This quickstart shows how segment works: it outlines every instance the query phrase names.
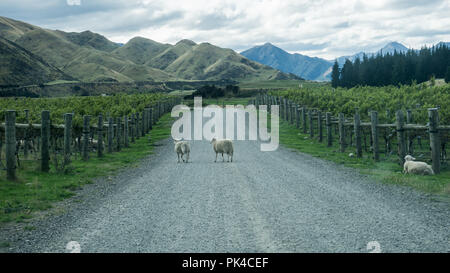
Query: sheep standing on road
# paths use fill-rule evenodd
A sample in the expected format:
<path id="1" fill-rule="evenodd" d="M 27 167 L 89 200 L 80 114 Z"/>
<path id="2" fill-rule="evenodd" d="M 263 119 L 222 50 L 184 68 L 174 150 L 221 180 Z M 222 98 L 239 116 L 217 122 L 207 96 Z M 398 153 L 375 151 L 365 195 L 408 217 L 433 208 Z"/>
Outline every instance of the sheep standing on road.
<path id="1" fill-rule="evenodd" d="M 181 156 L 182 161 L 187 163 L 189 159 L 190 147 L 189 143 L 187 141 L 183 141 L 174 139 L 174 143 L 175 145 L 174 150 L 177 154 L 178 158 L 178 164 L 180 161 L 180 154 Z M 185 155 L 186 155 L 186 160 L 182 157 Z"/>
<path id="2" fill-rule="evenodd" d="M 416 159 L 410 155 L 406 155 L 408 156 L 405 156 L 405 160 L 403 173 L 408 173 L 426 175 L 434 175 L 434 172 L 431 166 L 424 162 L 416 161 L 412 161 Z"/>
<path id="3" fill-rule="evenodd" d="M 228 155 L 228 159 L 227 162 L 230 162 L 230 157 L 231 159 L 231 163 L 233 160 L 233 150 L 234 152 L 233 144 L 232 140 L 225 139 L 221 140 L 217 140 L 216 138 L 213 138 L 211 141 L 213 148 L 216 154 L 215 163 L 217 160 L 217 156 L 218 154 L 222 154 L 223 161 L 224 163 L 224 157 L 223 155 L 224 153 Z"/>

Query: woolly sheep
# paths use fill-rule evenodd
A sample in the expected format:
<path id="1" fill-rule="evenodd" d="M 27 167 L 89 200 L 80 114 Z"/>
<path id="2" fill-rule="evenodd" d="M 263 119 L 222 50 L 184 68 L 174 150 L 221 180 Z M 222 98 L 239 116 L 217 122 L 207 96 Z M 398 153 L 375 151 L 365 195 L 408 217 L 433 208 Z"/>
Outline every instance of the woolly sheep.
<path id="1" fill-rule="evenodd" d="M 178 158 L 178 164 L 180 161 L 180 154 L 181 156 L 182 161 L 187 163 L 189 159 L 190 147 L 189 143 L 186 141 L 185 141 L 174 139 L 174 143 L 175 145 L 174 150 L 177 154 Z M 186 160 L 182 157 L 185 155 L 186 155 Z"/>
<path id="2" fill-rule="evenodd" d="M 222 154 L 223 161 L 224 163 L 224 157 L 223 155 L 224 153 L 228 155 L 228 159 L 227 162 L 230 162 L 230 157 L 231 159 L 231 163 L 233 160 L 233 153 L 234 151 L 233 144 L 232 140 L 227 139 L 219 140 L 215 139 L 217 138 L 213 138 L 211 141 L 213 148 L 216 154 L 215 163 L 217 160 L 217 156 L 218 154 Z"/>
<path id="3" fill-rule="evenodd" d="M 98 147 L 98 140 L 96 139 L 92 139 L 91 143 L 93 148 L 93 149 L 97 149 Z M 102 140 L 102 145 L 104 149 L 105 147 L 105 141 Z"/>
<path id="4" fill-rule="evenodd" d="M 412 161 L 416 159 L 410 155 L 406 155 L 408 156 L 405 156 L 405 160 L 403 173 L 408 173 L 426 175 L 434 175 L 434 172 L 431 166 L 424 162 L 416 161 Z"/>

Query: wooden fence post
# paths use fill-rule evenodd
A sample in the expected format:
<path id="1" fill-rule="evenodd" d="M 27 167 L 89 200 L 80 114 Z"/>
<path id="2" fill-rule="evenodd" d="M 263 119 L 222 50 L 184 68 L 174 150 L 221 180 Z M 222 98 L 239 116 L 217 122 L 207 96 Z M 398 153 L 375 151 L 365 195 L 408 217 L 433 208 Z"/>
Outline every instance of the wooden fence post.
<path id="1" fill-rule="evenodd" d="M 149 129 L 152 130 L 153 128 L 153 108 L 149 108 Z"/>
<path id="2" fill-rule="evenodd" d="M 82 135 L 83 133 L 82 140 L 82 156 L 83 160 L 87 161 L 89 158 L 89 145 L 90 125 L 90 116 L 86 115 L 84 116 L 83 117 L 83 128 Z"/>
<path id="3" fill-rule="evenodd" d="M 147 117 L 147 130 L 151 129 L 150 128 L 149 124 L 153 122 L 150 122 L 151 120 L 150 113 L 150 108 L 152 107 L 146 107 L 145 109 Z M 162 109 L 161 107 L 161 111 L 164 111 L 163 110 L 164 106 L 165 105 L 161 105 Z M 163 113 L 163 112 L 161 114 L 162 117 Z"/>
<path id="4" fill-rule="evenodd" d="M 279 107 L 280 115 L 279 115 L 281 119 L 284 119 L 284 113 L 283 106 L 284 104 L 283 97 L 279 97 L 278 99 L 279 103 Z"/>
<path id="5" fill-rule="evenodd" d="M 150 130 L 151 121 L 150 116 L 150 108 L 146 108 L 146 112 L 147 118 L 146 120 L 147 124 L 147 134 Z"/>
<path id="6" fill-rule="evenodd" d="M 103 143 L 103 117 L 101 113 L 98 117 L 97 136 L 97 153 L 98 157 L 103 157 L 103 148 L 104 150 Z"/>
<path id="7" fill-rule="evenodd" d="M 49 149 L 50 127 L 50 112 L 46 110 L 44 110 L 41 114 L 41 171 L 46 172 L 48 172 L 50 168 L 49 165 L 50 156 Z"/>
<path id="8" fill-rule="evenodd" d="M 147 108 L 144 108 L 142 112 L 142 132 L 144 136 L 147 132 L 147 125 L 148 127 L 147 118 Z"/>
<path id="9" fill-rule="evenodd" d="M 407 150 L 408 154 L 412 155 L 413 153 L 413 140 L 411 132 L 407 131 L 406 136 L 407 134 L 407 141 L 406 146 L 407 144 Z M 406 122 L 408 124 L 412 124 L 413 122 L 412 112 L 409 108 L 407 111 L 407 115 Z"/>
<path id="10" fill-rule="evenodd" d="M 296 124 L 296 128 L 299 129 L 300 129 L 300 112 L 299 105 L 295 104 L 295 112 Z"/>
<path id="11" fill-rule="evenodd" d="M 290 100 L 286 99 L 286 120 L 289 124 L 290 122 Z"/>
<path id="12" fill-rule="evenodd" d="M 401 164 L 403 165 L 405 159 L 404 158 L 406 155 L 406 150 L 404 122 L 404 118 L 403 111 L 399 109 L 396 113 L 396 128 L 397 132 L 398 150 L 398 154 Z"/>
<path id="13" fill-rule="evenodd" d="M 356 155 L 359 158 L 363 157 L 362 156 L 362 148 L 361 129 L 361 125 L 360 116 L 358 112 L 356 112 L 354 116 L 354 131 L 355 137 Z"/>
<path id="14" fill-rule="evenodd" d="M 13 110 L 7 110 L 5 118 L 5 125 L 6 157 L 6 161 L 7 179 L 13 181 L 11 180 L 16 180 L 16 123 L 16 112 Z"/>
<path id="15" fill-rule="evenodd" d="M 286 99 L 286 120 L 289 125 L 290 122 L 290 100 Z"/>
<path id="16" fill-rule="evenodd" d="M 279 106 L 280 116 L 283 121 L 284 118 L 284 99 L 283 97 L 279 97 Z"/>
<path id="17" fill-rule="evenodd" d="M 71 151 L 72 123 L 72 119 L 73 115 L 70 113 L 65 113 L 64 116 L 65 127 L 64 128 L 64 152 L 63 150 L 64 156 L 64 165 L 67 166 L 71 161 L 70 159 L 71 155 Z"/>
<path id="18" fill-rule="evenodd" d="M 267 96 L 266 101 L 267 99 L 267 109 L 269 114 L 271 113 L 272 97 L 273 96 L 265 95 Z"/>
<path id="19" fill-rule="evenodd" d="M 375 111 L 371 111 L 371 131 L 372 135 L 373 153 L 374 159 L 375 161 L 379 161 L 379 145 L 378 136 L 379 138 L 378 129 L 378 113 Z"/>
<path id="20" fill-rule="evenodd" d="M 141 126 L 140 128 L 140 122 L 139 124 L 140 119 L 139 116 L 139 112 L 136 112 L 135 115 L 135 135 L 136 139 L 139 139 L 141 135 L 140 130 Z"/>
<path id="21" fill-rule="evenodd" d="M 28 150 L 29 143 L 28 130 L 27 128 L 24 132 L 24 158 L 26 159 L 28 156 L 29 151 Z M 25 121 L 28 126 L 29 123 L 29 110 L 27 109 L 25 109 Z"/>
<path id="22" fill-rule="evenodd" d="M 121 133 L 122 128 L 121 125 L 122 121 L 121 117 L 117 117 L 116 119 L 117 129 L 116 128 L 117 136 L 117 151 L 120 151 L 121 149 L 121 140 L 122 142 Z"/>
<path id="23" fill-rule="evenodd" d="M 327 147 L 331 147 L 332 145 L 332 127 L 331 118 L 331 114 L 330 112 L 326 112 L 326 118 L 327 136 Z"/>
<path id="24" fill-rule="evenodd" d="M 292 103 L 291 106 L 291 124 L 293 125 L 295 124 L 296 126 L 296 121 L 295 119 L 296 115 L 297 107 L 295 103 Z"/>
<path id="25" fill-rule="evenodd" d="M 344 114 L 343 113 L 339 113 L 339 138 L 340 148 L 340 152 L 345 152 L 345 145 L 346 147 L 345 137 L 344 116 Z"/>
<path id="26" fill-rule="evenodd" d="M 318 141 L 321 142 L 323 141 L 323 133 L 322 120 L 322 116 L 321 111 L 317 111 L 318 130 Z"/>
<path id="27" fill-rule="evenodd" d="M 128 148 L 129 146 L 129 129 L 128 116 L 125 116 L 124 119 L 124 147 Z"/>
<path id="28" fill-rule="evenodd" d="M 157 103 L 158 107 L 158 119 L 161 117 L 162 113 L 162 106 L 161 102 L 159 102 Z"/>
<path id="29" fill-rule="evenodd" d="M 289 107 L 289 122 L 292 126 L 294 119 L 293 120 L 294 115 L 294 105 L 290 100 Z"/>
<path id="30" fill-rule="evenodd" d="M 309 109 L 308 112 L 309 128 L 310 138 L 312 139 L 314 136 L 314 131 L 313 116 L 312 118 L 313 113 L 311 109 Z"/>
<path id="31" fill-rule="evenodd" d="M 131 124 L 131 143 L 135 143 L 135 128 L 136 130 L 135 123 L 135 114 L 133 113 L 132 112 L 130 120 Z"/>
<path id="32" fill-rule="evenodd" d="M 146 132 L 145 128 L 146 130 L 145 117 L 145 110 L 143 110 L 141 116 L 141 136 L 144 137 L 146 133 Z"/>
<path id="33" fill-rule="evenodd" d="M 108 153 L 112 153 L 113 151 L 113 135 L 114 129 L 113 118 L 111 117 L 109 117 L 108 122 Z"/>
<path id="34" fill-rule="evenodd" d="M 440 135 L 438 127 L 439 125 L 438 113 L 438 109 L 436 108 L 429 108 L 428 111 L 429 125 L 430 145 L 431 149 L 432 167 L 435 174 L 439 174 L 440 172 Z"/>
<path id="35" fill-rule="evenodd" d="M 303 133 L 306 134 L 307 132 L 307 124 L 306 111 L 306 107 L 303 106 L 301 111 L 302 117 Z"/>
<path id="36" fill-rule="evenodd" d="M 286 113 L 286 120 L 290 125 L 291 121 L 291 101 L 289 100 L 287 100 Z"/>

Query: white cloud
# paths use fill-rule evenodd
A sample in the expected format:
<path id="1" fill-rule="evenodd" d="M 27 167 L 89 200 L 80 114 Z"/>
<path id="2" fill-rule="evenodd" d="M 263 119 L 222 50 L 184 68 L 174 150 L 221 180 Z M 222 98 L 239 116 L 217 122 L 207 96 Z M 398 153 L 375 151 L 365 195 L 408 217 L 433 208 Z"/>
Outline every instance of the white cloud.
<path id="1" fill-rule="evenodd" d="M 57 0 L 47 0 L 45 8 L 40 9 L 29 0 L 2 0 L 0 5 L 3 15 L 49 28 L 70 31 L 78 31 L 89 30 L 100 33 L 117 42 L 127 42 L 130 38 L 140 35 L 160 42 L 175 43 L 182 38 L 191 39 L 197 42 L 207 42 L 240 51 L 258 44 L 269 42 L 293 52 L 332 59 L 339 56 L 352 54 L 361 51 L 376 51 L 389 41 L 398 41 L 409 47 L 419 48 L 425 44 L 429 45 L 442 41 L 450 41 L 450 18 L 447 13 L 450 8 L 450 0 L 384 0 L 380 1 L 364 0 L 318 0 L 314 1 L 296 0 L 192 0 L 188 1 L 168 0 L 119 0 L 115 1 L 99 0 L 84 1 L 77 9 L 59 5 Z M 81 4 L 80 0 L 68 0 L 66 4 L 77 2 Z M 27 8 L 26 2 L 35 8 Z"/>
<path id="2" fill-rule="evenodd" d="M 74 5 L 78 6 L 81 5 L 81 0 L 67 0 L 67 4 L 70 6 L 76 6 Z"/>

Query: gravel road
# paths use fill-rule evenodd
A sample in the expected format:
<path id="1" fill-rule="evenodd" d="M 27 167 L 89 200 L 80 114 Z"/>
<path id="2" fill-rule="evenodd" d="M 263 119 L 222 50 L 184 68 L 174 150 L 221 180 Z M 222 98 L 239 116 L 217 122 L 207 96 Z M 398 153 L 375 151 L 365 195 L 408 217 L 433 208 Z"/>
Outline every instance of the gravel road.
<path id="1" fill-rule="evenodd" d="M 235 159 L 233 163 L 213 162 L 215 156 L 208 141 L 191 141 L 191 163 L 177 163 L 172 141 L 164 140 L 155 150 L 155 154 L 145 159 L 136 168 L 125 170 L 116 176 L 102 179 L 80 190 L 77 196 L 61 205 L 61 213 L 52 215 L 43 220 L 37 220 L 33 231 L 5 232 L 11 242 L 10 252 L 67 252 L 66 246 L 69 241 L 78 241 L 82 252 L 369 252 L 366 245 L 371 241 L 378 241 L 382 252 L 450 252 L 450 208 L 448 203 L 436 200 L 431 196 L 419 193 L 409 188 L 378 183 L 354 170 L 281 147 L 276 152 L 261 152 L 259 143 L 248 141 L 235 142 Z"/>

